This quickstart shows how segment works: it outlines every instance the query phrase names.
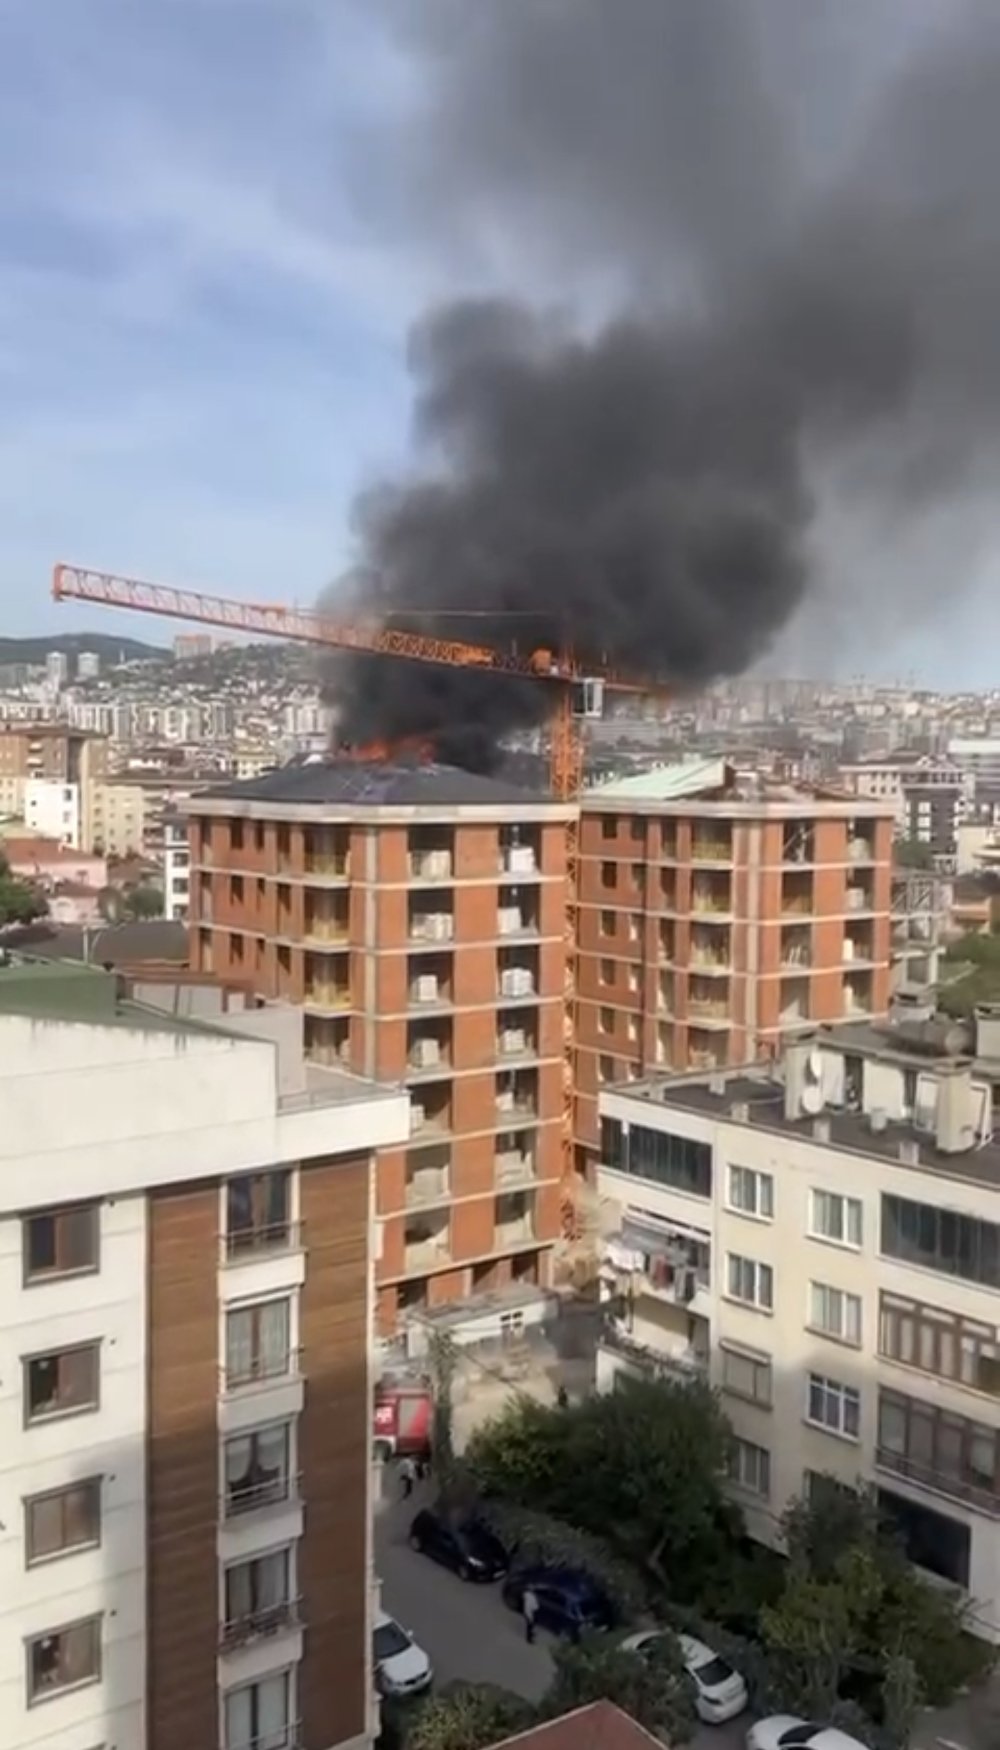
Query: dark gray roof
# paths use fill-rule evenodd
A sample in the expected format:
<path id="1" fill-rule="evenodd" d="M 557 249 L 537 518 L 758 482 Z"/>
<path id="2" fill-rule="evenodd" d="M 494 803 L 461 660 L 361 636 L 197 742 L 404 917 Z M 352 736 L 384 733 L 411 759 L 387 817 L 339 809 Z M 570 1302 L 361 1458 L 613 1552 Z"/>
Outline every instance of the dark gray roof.
<path id="1" fill-rule="evenodd" d="M 92 965 L 121 967 L 141 962 L 162 961 L 185 964 L 188 956 L 187 928 L 184 924 L 169 920 L 153 920 L 96 926 L 86 931 L 76 926 L 55 927 L 42 923 L 4 934 L 3 944 L 26 956 L 37 956 L 45 960 L 89 960 Z"/>
<path id="2" fill-rule="evenodd" d="M 200 793 L 207 800 L 211 799 L 307 806 L 375 807 L 380 806 L 436 806 L 447 808 L 469 805 L 511 807 L 544 803 L 552 797 L 497 779 L 434 763 L 379 761 L 330 760 L 295 766 L 287 766 L 251 779 L 213 787 Z"/>

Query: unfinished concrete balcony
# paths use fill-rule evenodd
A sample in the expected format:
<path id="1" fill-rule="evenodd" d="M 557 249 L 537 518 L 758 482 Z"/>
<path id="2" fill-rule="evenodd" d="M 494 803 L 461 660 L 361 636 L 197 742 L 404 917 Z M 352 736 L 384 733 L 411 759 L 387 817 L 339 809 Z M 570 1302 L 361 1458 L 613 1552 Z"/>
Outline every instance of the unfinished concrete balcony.
<path id="1" fill-rule="evenodd" d="M 853 971 L 845 974 L 843 988 L 843 1014 L 845 1019 L 858 1019 L 870 1016 L 873 1011 L 873 974 L 869 969 L 864 971 Z"/>
<path id="2" fill-rule="evenodd" d="M 534 1194 L 528 1191 L 513 1191 L 499 1194 L 494 1198 L 494 1249 L 501 1250 L 531 1242 L 535 1237 Z"/>
<path id="3" fill-rule="evenodd" d="M 732 956 L 730 927 L 726 925 L 709 926 L 702 924 L 694 927 L 691 932 L 689 956 L 689 966 L 701 973 L 712 976 L 725 975 L 730 969 Z"/>
<path id="4" fill-rule="evenodd" d="M 873 863 L 875 856 L 874 840 L 869 823 L 854 823 L 848 830 L 848 857 L 850 862 L 855 865 Z"/>
<path id="5" fill-rule="evenodd" d="M 537 996 L 539 980 L 538 949 L 502 949 L 498 952 L 498 997 L 514 1001 L 529 1000 Z"/>
<path id="6" fill-rule="evenodd" d="M 815 861 L 815 834 L 812 821 L 793 820 L 784 823 L 782 839 L 782 863 L 794 865 L 812 865 Z"/>
<path id="7" fill-rule="evenodd" d="M 450 1022 L 438 1022 L 421 1021 L 409 1024 L 407 1032 L 407 1081 L 424 1076 L 434 1078 L 450 1068 L 452 1060 L 452 1030 Z"/>
<path id="8" fill-rule="evenodd" d="M 691 911 L 693 915 L 721 916 L 732 915 L 732 895 L 731 878 L 727 872 L 709 873 L 703 870 L 692 880 L 691 897 Z"/>
<path id="9" fill-rule="evenodd" d="M 515 876 L 530 877 L 539 874 L 541 865 L 541 829 L 521 826 L 501 828 L 499 838 L 499 872 Z"/>
<path id="10" fill-rule="evenodd" d="M 538 1076 L 536 1070 L 502 1071 L 496 1077 L 496 1107 L 498 1115 L 531 1119 L 538 1116 Z"/>
<path id="11" fill-rule="evenodd" d="M 321 955 L 307 954 L 305 964 L 304 1002 L 311 1008 L 332 1011 L 348 1009 L 353 1005 L 348 956 L 336 958 Z"/>
<path id="12" fill-rule="evenodd" d="M 780 942 L 780 963 L 782 968 L 794 971 L 808 969 L 812 963 L 812 927 L 791 925 L 782 927 Z"/>
<path id="13" fill-rule="evenodd" d="M 867 964 L 873 963 L 875 957 L 874 948 L 874 932 L 871 924 L 865 925 L 853 924 L 846 929 L 843 941 L 843 959 L 846 964 L 860 963 Z"/>
<path id="14" fill-rule="evenodd" d="M 408 836 L 408 866 L 411 879 L 432 882 L 448 882 L 453 878 L 454 858 L 454 832 L 448 829 L 418 827 L 410 829 Z"/>
<path id="15" fill-rule="evenodd" d="M 535 1155 L 529 1133 L 511 1133 L 498 1137 L 494 1158 L 494 1185 L 499 1192 L 531 1184 L 535 1175 Z"/>
<path id="16" fill-rule="evenodd" d="M 449 1135 L 452 1127 L 452 1097 L 450 1081 L 436 1084 L 421 1085 L 411 1097 L 410 1110 L 411 1138 L 428 1139 Z"/>
<path id="17" fill-rule="evenodd" d="M 660 872 L 659 881 L 650 883 L 651 902 L 659 912 L 675 913 L 677 909 L 677 888 L 676 877 L 673 870 L 664 869 Z"/>
<path id="18" fill-rule="evenodd" d="M 714 1033 L 692 1024 L 688 1029 L 687 1067 L 701 1071 L 710 1071 L 725 1068 L 727 1064 L 727 1047 L 722 1033 Z"/>
<path id="19" fill-rule="evenodd" d="M 452 1001 L 453 985 L 453 964 L 451 954 L 435 956 L 416 956 L 411 958 L 408 964 L 408 981 L 407 994 L 408 1006 L 421 1009 L 429 1009 L 450 1005 Z"/>
<path id="20" fill-rule="evenodd" d="M 349 877 L 349 852 L 350 838 L 348 829 L 322 827 L 305 829 L 304 866 L 306 875 L 317 884 L 329 882 L 346 882 Z"/>
<path id="21" fill-rule="evenodd" d="M 656 990 L 656 1001 L 658 1013 L 665 1015 L 673 1015 L 675 1011 L 675 981 L 672 974 L 661 974 L 658 980 Z"/>
<path id="22" fill-rule="evenodd" d="M 707 1027 L 726 1027 L 730 1025 L 730 1001 L 728 981 L 698 975 L 690 977 L 688 986 L 687 1007 L 688 1015 L 698 1021 L 699 1025 Z"/>
<path id="23" fill-rule="evenodd" d="M 323 1016 L 305 1015 L 305 1054 L 309 1060 L 325 1067 L 334 1068 L 350 1067 L 350 1021 L 346 1018 L 333 1020 Z"/>
<path id="24" fill-rule="evenodd" d="M 779 986 L 779 1022 L 781 1026 L 790 1028 L 806 1024 L 810 1021 L 811 983 L 807 976 L 782 977 Z"/>
<path id="25" fill-rule="evenodd" d="M 424 892 L 411 895 L 408 910 L 408 929 L 411 942 L 432 944 L 452 941 L 454 934 L 454 915 L 452 903 L 442 895 Z"/>
<path id="26" fill-rule="evenodd" d="M 516 885 L 501 885 L 499 892 L 497 915 L 497 933 L 501 938 L 538 934 L 540 911 L 538 890 L 526 890 Z"/>
<path id="27" fill-rule="evenodd" d="M 661 824 L 659 856 L 664 862 L 673 862 L 677 860 L 678 854 L 678 843 L 676 823 L 665 819 Z"/>
<path id="28" fill-rule="evenodd" d="M 533 1057 L 537 1054 L 537 1036 L 534 1029 L 526 1024 L 523 1014 L 516 1011 L 512 1013 L 502 1012 L 498 1015 L 496 1047 L 497 1058 L 504 1061 L 513 1059 Z"/>
<path id="29" fill-rule="evenodd" d="M 407 1216 L 404 1228 L 404 1269 L 408 1272 L 435 1268 L 451 1259 L 450 1214 L 445 1211 L 416 1214 Z"/>
<path id="30" fill-rule="evenodd" d="M 349 940 L 349 903 L 347 894 L 329 894 L 314 897 L 307 896 L 305 908 L 303 933 L 306 941 L 345 947 Z"/>
<path id="31" fill-rule="evenodd" d="M 733 859 L 733 833 L 729 824 L 716 826 L 705 822 L 695 822 L 692 829 L 691 852 L 691 862 L 696 863 L 731 863 Z"/>
<path id="32" fill-rule="evenodd" d="M 874 894 L 874 886 L 872 882 L 863 878 L 856 878 L 849 882 L 846 891 L 846 906 L 848 913 L 869 913 L 875 910 Z"/>
<path id="33" fill-rule="evenodd" d="M 451 1151 L 446 1145 L 413 1152 L 407 1157 L 404 1196 L 406 1210 L 447 1202 L 450 1196 L 451 1168 Z"/>
<path id="34" fill-rule="evenodd" d="M 675 1054 L 674 1027 L 672 1023 L 662 1023 L 657 1026 L 655 1042 L 655 1059 L 657 1066 L 668 1068 L 675 1067 Z"/>
<path id="35" fill-rule="evenodd" d="M 815 906 L 813 877 L 811 872 L 786 871 L 782 876 L 780 905 L 781 915 L 785 917 L 808 916 L 812 915 Z"/>

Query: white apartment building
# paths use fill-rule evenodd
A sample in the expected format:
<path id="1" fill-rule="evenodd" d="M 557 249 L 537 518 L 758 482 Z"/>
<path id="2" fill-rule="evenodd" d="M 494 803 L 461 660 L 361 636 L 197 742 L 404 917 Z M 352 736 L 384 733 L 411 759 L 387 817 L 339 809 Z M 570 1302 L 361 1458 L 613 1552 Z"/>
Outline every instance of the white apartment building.
<path id="1" fill-rule="evenodd" d="M 163 817 L 163 853 L 162 858 L 164 902 L 164 917 L 173 921 L 187 922 L 190 897 L 190 849 L 186 819 L 165 811 Z"/>
<path id="2" fill-rule="evenodd" d="M 74 849 L 91 848 L 83 845 L 83 826 L 81 804 L 81 788 L 79 784 L 62 782 L 58 779 L 29 778 L 24 780 L 21 794 L 25 827 L 30 835 L 51 839 L 64 846 Z"/>
<path id="3" fill-rule="evenodd" d="M 731 1481 L 755 1537 L 775 1543 L 782 1512 L 820 1476 L 873 1483 L 918 1565 L 968 1592 L 984 1635 L 1000 1641 L 1000 1147 L 993 1139 L 993 1079 L 1000 1081 L 1000 1021 L 985 1015 L 976 1057 L 950 1055 L 945 1029 L 918 1025 L 830 1029 L 787 1049 L 782 1069 L 752 1069 L 647 1082 L 601 1092 L 602 1143 L 599 1176 L 604 1244 L 605 1331 L 599 1354 L 599 1383 L 607 1388 L 619 1373 L 656 1368 L 708 1377 L 720 1390 L 736 1437 Z"/>
<path id="4" fill-rule="evenodd" d="M 327 1750 L 368 1746 L 374 1731 L 370 1651 L 371 1151 L 409 1136 L 406 1095 L 303 1064 L 299 1012 L 273 1007 L 195 1023 L 160 1010 L 122 999 L 115 977 L 77 964 L 7 963 L 0 968 L 0 1710 L 3 1750 L 216 1750 Z"/>

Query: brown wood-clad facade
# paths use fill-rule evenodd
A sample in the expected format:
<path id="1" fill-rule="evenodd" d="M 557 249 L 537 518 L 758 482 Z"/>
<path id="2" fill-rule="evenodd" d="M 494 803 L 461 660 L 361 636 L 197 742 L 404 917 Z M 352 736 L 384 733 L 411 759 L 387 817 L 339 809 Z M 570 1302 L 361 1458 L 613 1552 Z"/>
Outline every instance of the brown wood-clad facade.
<path id="1" fill-rule="evenodd" d="M 369 1312 L 368 1244 L 370 1161 L 365 1157 L 303 1166 L 299 1196 L 307 1250 L 306 1280 L 301 1299 L 300 1330 L 306 1376 L 305 1408 L 299 1429 L 299 1457 L 307 1530 L 298 1559 L 306 1642 L 298 1688 L 303 1750 L 322 1750 L 365 1733 L 369 1710 L 369 1665 L 367 1641 L 367 1497 L 370 1459 Z"/>
<path id="2" fill-rule="evenodd" d="M 215 1534 L 218 1515 L 219 1438 L 217 1429 L 218 1357 L 218 1262 L 219 1190 L 216 1183 L 154 1192 L 148 1203 L 148 1643 L 147 1740 L 151 1750 L 178 1750 L 178 1746 L 213 1748 L 218 1743 L 219 1711 L 216 1669 L 218 1634 L 218 1563 Z"/>

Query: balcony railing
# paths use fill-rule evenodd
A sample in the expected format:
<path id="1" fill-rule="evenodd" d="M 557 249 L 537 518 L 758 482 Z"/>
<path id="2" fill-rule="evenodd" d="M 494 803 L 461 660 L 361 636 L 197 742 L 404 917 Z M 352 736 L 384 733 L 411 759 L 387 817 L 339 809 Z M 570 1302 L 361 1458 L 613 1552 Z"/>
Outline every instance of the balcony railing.
<path id="1" fill-rule="evenodd" d="M 494 1157 L 494 1181 L 496 1186 L 504 1189 L 529 1182 L 533 1179 L 535 1168 L 534 1156 L 529 1152 L 509 1151 Z"/>
<path id="2" fill-rule="evenodd" d="M 225 1264 L 233 1265 L 259 1260 L 262 1256 L 300 1250 L 303 1243 L 303 1228 L 300 1222 L 282 1220 L 271 1223 L 234 1228 L 220 1236 Z"/>
<path id="3" fill-rule="evenodd" d="M 643 1371 L 656 1376 L 664 1376 L 688 1380 L 708 1377 L 708 1357 L 689 1346 L 676 1352 L 662 1352 L 651 1348 L 635 1339 L 622 1324 L 608 1315 L 602 1324 L 599 1337 L 600 1345 L 617 1353 Z"/>
<path id="4" fill-rule="evenodd" d="M 297 1720 L 261 1733 L 249 1740 L 226 1740 L 225 1750 L 261 1750 L 265 1745 L 267 1750 L 302 1750 L 302 1722 Z"/>
<path id="5" fill-rule="evenodd" d="M 288 1472 L 271 1473 L 260 1471 L 236 1482 L 227 1484 L 222 1499 L 223 1516 L 226 1521 L 273 1506 L 281 1506 L 294 1502 L 298 1496 L 299 1476 Z"/>
<path id="6" fill-rule="evenodd" d="M 876 1448 L 876 1467 L 910 1480 L 920 1486 L 959 1501 L 966 1501 L 989 1516 L 1000 1518 L 1000 1495 L 995 1488 L 979 1485 L 964 1478 L 940 1471 L 885 1448 Z"/>
<path id="7" fill-rule="evenodd" d="M 228 1394 L 297 1377 L 300 1369 L 301 1350 L 290 1346 L 282 1354 L 271 1356 L 261 1353 L 251 1355 L 246 1363 L 233 1367 L 227 1363 L 220 1370 L 223 1392 Z"/>
<path id="8" fill-rule="evenodd" d="M 733 847 L 730 839 L 718 839 L 706 838 L 692 840 L 691 853 L 692 860 L 726 862 L 732 861 L 733 855 Z"/>
<path id="9" fill-rule="evenodd" d="M 229 1620 L 220 1626 L 219 1641 L 220 1651 L 224 1654 L 246 1646 L 254 1641 L 302 1627 L 301 1599 L 290 1598 L 269 1606 L 261 1607 L 241 1616 Z"/>

